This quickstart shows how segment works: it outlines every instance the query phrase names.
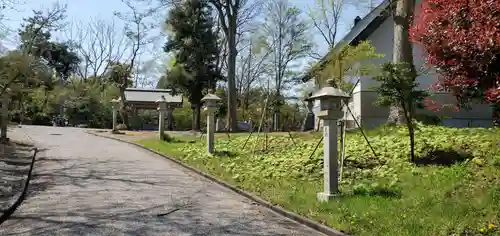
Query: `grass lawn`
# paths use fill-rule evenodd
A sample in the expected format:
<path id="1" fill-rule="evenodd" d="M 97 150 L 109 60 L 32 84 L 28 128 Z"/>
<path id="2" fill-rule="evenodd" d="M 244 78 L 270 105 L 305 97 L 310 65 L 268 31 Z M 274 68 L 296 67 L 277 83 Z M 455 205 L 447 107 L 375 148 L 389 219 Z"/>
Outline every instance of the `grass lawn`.
<path id="1" fill-rule="evenodd" d="M 263 147 L 264 140 L 263 135 L 251 138 L 245 148 L 243 148 L 247 135 L 235 135 L 230 138 L 219 133 L 216 144 L 217 156 L 206 155 L 205 139 L 195 138 L 177 138 L 172 142 L 163 142 L 151 139 L 138 141 L 142 145 L 161 152 L 264 198 L 273 203 L 352 235 L 428 236 L 433 235 L 499 235 L 500 215 L 500 130 L 476 129 L 460 129 L 431 126 L 418 126 L 416 148 L 419 158 L 419 166 L 409 162 L 407 133 L 404 127 L 386 127 L 368 132 L 368 137 L 377 154 L 373 154 L 359 132 L 347 133 L 346 157 L 340 197 L 328 203 L 319 203 L 316 199 L 316 193 L 322 190 L 322 144 L 310 158 L 321 134 L 304 134 L 294 133 L 295 145 L 286 133 L 269 135 L 267 151 L 253 151 Z"/>

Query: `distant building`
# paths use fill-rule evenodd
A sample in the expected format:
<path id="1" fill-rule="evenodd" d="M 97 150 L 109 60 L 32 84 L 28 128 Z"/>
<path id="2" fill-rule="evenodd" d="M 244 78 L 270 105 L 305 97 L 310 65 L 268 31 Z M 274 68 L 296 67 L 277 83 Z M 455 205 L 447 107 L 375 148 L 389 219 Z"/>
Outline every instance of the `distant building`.
<path id="1" fill-rule="evenodd" d="M 393 38 L 393 20 L 391 15 L 388 10 L 390 0 L 385 0 L 375 8 L 365 17 L 361 19 L 357 16 L 354 27 L 351 30 L 341 41 L 354 45 L 361 41 L 366 40 L 370 41 L 375 48 L 377 53 L 385 54 L 385 57 L 371 60 L 371 63 L 382 64 L 392 60 Z M 369 77 L 361 77 L 359 84 L 355 87 L 353 95 L 349 104 L 351 110 L 356 118 L 364 128 L 373 128 L 386 122 L 388 118 L 389 110 L 387 107 L 381 107 L 373 104 L 377 97 L 376 93 L 372 88 L 378 84 Z M 470 111 L 464 110 L 456 112 L 453 108 L 443 109 L 439 112 L 435 112 L 426 110 L 418 110 L 419 114 L 435 115 L 441 118 L 444 126 L 461 127 L 466 127 L 470 126 L 479 127 L 490 127 L 493 125 L 492 114 L 492 109 L 490 105 L 477 103 L 472 105 Z M 436 70 L 431 68 L 429 72 L 424 75 L 417 77 L 421 89 L 426 89 L 431 85 L 435 84 L 437 74 Z M 431 98 L 443 104 L 452 104 L 456 103 L 456 98 L 450 94 L 445 92 L 434 92 Z M 415 68 L 421 68 L 424 64 L 424 58 L 423 51 L 416 44 L 413 49 Z M 355 127 L 351 114 L 348 114 L 345 119 L 350 127 Z M 307 72 L 303 78 L 304 83 L 312 79 Z M 317 102 L 312 110 L 316 111 L 318 109 Z M 347 78 L 354 82 L 359 78 Z M 420 8 L 417 3 L 416 12 Z M 331 50 L 338 50 L 338 47 Z"/>

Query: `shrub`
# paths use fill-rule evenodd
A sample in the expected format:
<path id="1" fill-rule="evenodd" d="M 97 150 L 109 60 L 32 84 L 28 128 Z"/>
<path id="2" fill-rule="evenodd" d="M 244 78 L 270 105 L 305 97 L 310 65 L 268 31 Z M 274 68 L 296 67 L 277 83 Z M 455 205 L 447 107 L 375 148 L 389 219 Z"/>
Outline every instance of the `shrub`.
<path id="1" fill-rule="evenodd" d="M 439 117 L 435 115 L 421 114 L 417 114 L 415 117 L 415 119 L 423 124 L 428 125 L 440 125 L 442 124 L 442 120 Z"/>
<path id="2" fill-rule="evenodd" d="M 170 135 L 168 133 L 164 133 L 163 137 L 163 141 L 170 142 L 174 141 L 174 138 Z"/>

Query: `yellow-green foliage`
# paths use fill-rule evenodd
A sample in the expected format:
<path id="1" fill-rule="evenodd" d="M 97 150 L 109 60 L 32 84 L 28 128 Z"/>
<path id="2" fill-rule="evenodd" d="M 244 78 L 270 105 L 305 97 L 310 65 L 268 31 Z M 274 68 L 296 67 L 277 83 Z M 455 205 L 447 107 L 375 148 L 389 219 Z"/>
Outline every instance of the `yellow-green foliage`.
<path id="1" fill-rule="evenodd" d="M 342 79 L 346 76 L 360 76 L 374 73 L 375 65 L 370 63 L 370 59 L 380 58 L 384 56 L 383 54 L 376 53 L 374 48 L 369 41 L 363 41 L 355 46 L 346 44 L 341 42 L 336 48 L 331 50 L 326 56 L 323 61 L 316 63 L 311 69 L 311 74 L 319 85 L 323 85 L 328 79 L 336 79 L 336 83 L 341 86 L 346 82 Z"/>
<path id="2" fill-rule="evenodd" d="M 223 135 L 217 136 L 216 149 L 219 153 L 214 156 L 206 155 L 205 142 L 198 140 L 194 143 L 175 144 L 175 148 L 168 143 L 148 140 L 141 142 L 145 146 L 169 153 L 187 163 L 221 178 L 288 209 L 354 235 L 462 235 L 478 235 L 481 230 L 494 236 L 496 227 L 487 228 L 489 224 L 498 225 L 500 217 L 500 153 L 498 147 L 500 135 L 500 130 L 476 129 L 461 129 L 418 125 L 416 151 L 420 163 L 452 161 L 451 165 L 426 165 L 418 166 L 408 162 L 408 141 L 406 129 L 401 127 L 385 128 L 369 132 L 368 137 L 378 155 L 375 157 L 359 132 L 347 133 L 347 151 L 344 176 L 341 186 L 342 195 L 330 203 L 324 204 L 316 201 L 315 194 L 322 189 L 322 146 L 311 158 L 310 155 L 319 139 L 319 135 L 295 134 L 296 148 L 286 133 L 270 135 L 268 152 L 253 152 L 254 147 L 262 150 L 264 137 L 251 138 L 245 149 L 242 148 L 247 135 L 233 135 L 230 140 Z"/>

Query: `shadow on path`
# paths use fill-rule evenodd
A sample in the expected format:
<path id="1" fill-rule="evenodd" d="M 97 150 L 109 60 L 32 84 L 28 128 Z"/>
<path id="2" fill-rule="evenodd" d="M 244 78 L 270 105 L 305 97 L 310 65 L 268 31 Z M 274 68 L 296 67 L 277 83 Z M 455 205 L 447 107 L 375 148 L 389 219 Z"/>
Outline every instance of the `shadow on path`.
<path id="1" fill-rule="evenodd" d="M 20 145 L 14 141 L 8 144 L 0 144 L 0 209 L 4 210 L 10 206 L 13 201 L 21 192 L 32 161 L 33 153 L 33 147 L 24 144 Z"/>
<path id="2" fill-rule="evenodd" d="M 28 174 L 31 169 L 32 163 L 33 165 L 34 146 L 19 142 L 13 141 L 7 144 L 0 144 L 0 209 L 3 213 L 12 205 L 21 194 L 26 183 Z"/>

